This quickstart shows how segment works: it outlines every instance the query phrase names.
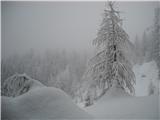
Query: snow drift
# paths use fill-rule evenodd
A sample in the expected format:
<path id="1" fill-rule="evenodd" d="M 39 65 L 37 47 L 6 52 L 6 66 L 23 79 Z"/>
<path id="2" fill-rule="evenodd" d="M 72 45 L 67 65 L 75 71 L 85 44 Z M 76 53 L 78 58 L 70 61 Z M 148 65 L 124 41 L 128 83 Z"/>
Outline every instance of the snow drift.
<path id="1" fill-rule="evenodd" d="M 125 91 L 126 90 L 119 86 L 115 86 L 111 87 L 108 91 L 106 91 L 105 95 L 101 97 L 98 101 L 98 102 L 102 102 L 107 100 L 108 99 L 116 99 L 128 97 L 132 97 L 130 94 Z"/>
<path id="2" fill-rule="evenodd" d="M 33 119 L 72 119 L 70 118 L 74 119 L 91 118 L 91 116 L 82 110 L 72 102 L 72 100 L 62 91 L 58 89 L 51 87 L 40 87 L 42 88 L 37 88 L 33 89 L 22 95 L 18 96 L 14 98 L 10 97 L 2 97 L 2 119 L 8 119 L 6 120 L 15 119 L 26 119 L 24 120 Z"/>
<path id="3" fill-rule="evenodd" d="M 84 108 L 85 110 L 96 118 L 101 119 L 158 119 L 159 111 L 158 100 L 158 96 L 154 96 L 138 97 L 133 97 L 129 96 L 121 91 L 120 91 L 117 93 L 118 87 L 108 91 L 108 93 L 107 93 L 93 105 L 89 107 Z"/>
<path id="4" fill-rule="evenodd" d="M 3 96 L 14 97 L 21 95 L 27 92 L 32 89 L 37 88 L 35 87 L 40 87 L 45 86 L 37 80 L 35 80 L 31 78 L 25 74 L 16 74 L 12 76 L 5 80 L 3 84 L 2 85 L 2 94 Z"/>

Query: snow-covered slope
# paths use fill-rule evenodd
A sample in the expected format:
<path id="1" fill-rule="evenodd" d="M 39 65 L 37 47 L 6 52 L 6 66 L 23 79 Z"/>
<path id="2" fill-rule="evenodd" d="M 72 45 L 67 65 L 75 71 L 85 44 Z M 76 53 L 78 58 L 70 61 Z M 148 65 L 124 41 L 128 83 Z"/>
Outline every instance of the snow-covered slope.
<path id="1" fill-rule="evenodd" d="M 27 92 L 32 89 L 37 88 L 35 87 L 40 87 L 45 86 L 37 80 L 35 80 L 31 78 L 25 74 L 16 74 L 12 76 L 5 80 L 3 84 L 2 85 L 2 94 L 3 96 L 14 97 L 21 95 Z"/>
<path id="2" fill-rule="evenodd" d="M 26 119 L 24 120 L 33 119 L 43 120 L 50 119 L 71 119 L 69 118 L 75 119 L 88 118 L 92 118 L 90 115 L 85 112 L 75 105 L 69 97 L 62 91 L 58 89 L 51 87 L 40 87 L 42 88 L 37 88 L 33 89 L 22 95 L 18 96 L 14 98 L 8 97 L 2 97 L 2 118 L 3 120 L 8 119 L 6 120 L 15 119 Z"/>
<path id="3" fill-rule="evenodd" d="M 158 88 L 158 82 L 159 80 L 160 81 L 159 79 L 158 81 L 158 70 L 156 63 L 153 61 L 151 62 L 145 63 L 141 65 L 135 65 L 133 69 L 134 73 L 135 73 L 136 79 L 135 92 L 136 96 L 144 96 L 148 95 L 148 87 L 151 82 L 155 85 L 154 86 Z"/>
<path id="4" fill-rule="evenodd" d="M 138 119 L 158 119 L 159 112 L 158 109 L 158 96 L 142 97 L 126 97 L 107 99 L 108 98 L 104 96 L 104 98 L 99 101 L 98 101 L 93 105 L 89 107 L 86 107 L 85 109 L 88 113 L 92 114 L 95 118 L 102 119 Z"/>

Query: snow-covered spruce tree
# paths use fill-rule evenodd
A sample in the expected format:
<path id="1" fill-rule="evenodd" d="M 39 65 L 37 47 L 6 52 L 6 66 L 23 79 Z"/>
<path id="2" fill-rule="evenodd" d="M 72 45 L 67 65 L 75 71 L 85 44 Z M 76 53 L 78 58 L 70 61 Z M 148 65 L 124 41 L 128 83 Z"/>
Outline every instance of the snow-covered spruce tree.
<path id="1" fill-rule="evenodd" d="M 129 36 L 127 34 L 123 29 L 121 25 L 122 20 L 119 15 L 120 12 L 115 10 L 114 7 L 114 2 L 108 2 L 108 9 L 104 9 L 104 17 L 102 22 L 100 26 L 100 29 L 95 40 L 93 40 L 93 44 L 97 47 L 97 52 L 95 56 L 90 60 L 88 65 L 88 69 L 85 75 L 85 79 L 90 79 L 88 91 L 97 92 L 95 91 L 97 90 L 89 90 L 93 88 L 96 89 L 98 88 L 101 92 L 98 96 L 96 92 L 94 95 L 92 98 L 96 99 L 101 96 L 115 84 L 122 88 L 124 90 L 129 92 L 130 93 L 134 93 L 134 89 L 133 85 L 135 82 L 135 76 L 133 71 L 132 70 L 132 66 L 128 60 L 127 61 L 126 56 L 123 49 L 129 40 Z"/>
<path id="2" fill-rule="evenodd" d="M 146 32 L 144 31 L 142 39 L 142 54 L 145 58 L 146 52 L 146 45 L 147 41 Z"/>
<path id="3" fill-rule="evenodd" d="M 136 63 L 141 64 L 142 62 L 143 55 L 143 51 L 142 47 L 143 49 L 142 45 L 143 46 L 139 39 L 138 35 L 136 35 L 135 40 L 135 44 L 134 42 L 135 46 L 136 58 Z"/>

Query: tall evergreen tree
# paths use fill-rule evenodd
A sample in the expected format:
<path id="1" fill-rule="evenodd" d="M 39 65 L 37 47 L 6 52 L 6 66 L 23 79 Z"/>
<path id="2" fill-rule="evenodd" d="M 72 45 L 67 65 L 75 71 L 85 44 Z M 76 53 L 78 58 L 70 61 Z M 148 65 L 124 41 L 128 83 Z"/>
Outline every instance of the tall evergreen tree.
<path id="1" fill-rule="evenodd" d="M 146 51 L 147 47 L 146 49 L 147 45 L 146 47 L 147 40 L 146 33 L 144 30 L 142 41 L 142 53 L 144 57 L 146 53 Z"/>
<path id="2" fill-rule="evenodd" d="M 134 93 L 134 89 L 133 85 L 135 82 L 135 76 L 133 71 L 132 70 L 132 66 L 128 60 L 126 59 L 126 55 L 123 48 L 124 48 L 129 40 L 129 37 L 127 33 L 123 30 L 122 25 L 122 19 L 121 19 L 119 14 L 120 12 L 115 10 L 114 7 L 114 2 L 108 2 L 108 8 L 104 10 L 104 17 L 100 26 L 100 29 L 95 40 L 93 40 L 93 44 L 97 47 L 97 52 L 95 56 L 89 61 L 88 71 L 86 73 L 86 77 L 90 76 L 90 86 L 101 90 L 101 95 L 105 93 L 105 91 L 110 89 L 113 85 L 114 87 L 116 83 L 116 86 L 120 86 L 123 90 L 127 90 L 130 93 Z"/>
<path id="3" fill-rule="evenodd" d="M 135 38 L 135 44 L 134 42 L 136 50 L 135 51 L 136 53 L 137 63 L 141 63 L 142 61 L 142 54 L 143 56 L 142 51 L 142 44 L 139 39 L 139 38 L 137 34 Z"/>
<path id="4" fill-rule="evenodd" d="M 159 51 L 160 47 L 159 49 L 160 39 L 160 22 L 159 24 L 160 20 L 159 21 L 160 17 L 160 8 L 156 8 L 155 11 L 154 25 L 152 33 L 153 37 L 153 59 L 156 59 L 154 60 L 158 59 L 159 55 Z"/>
<path id="5" fill-rule="evenodd" d="M 153 46 L 152 51 L 152 59 L 156 61 L 159 69 L 159 78 L 160 76 L 160 8 L 158 7 L 159 8 L 155 8 L 155 12 L 154 25 L 152 33 L 153 39 L 153 45 L 152 48 Z"/>

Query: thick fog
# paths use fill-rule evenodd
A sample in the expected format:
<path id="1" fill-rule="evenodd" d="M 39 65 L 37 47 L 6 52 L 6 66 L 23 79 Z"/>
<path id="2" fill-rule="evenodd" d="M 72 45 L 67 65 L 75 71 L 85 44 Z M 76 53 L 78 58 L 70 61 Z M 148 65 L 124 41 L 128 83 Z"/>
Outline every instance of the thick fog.
<path id="1" fill-rule="evenodd" d="M 97 31 L 101 22 L 104 8 L 104 2 L 2 2 L 2 58 L 10 55 L 16 53 L 23 53 L 31 49 L 36 50 L 42 52 L 47 49 L 56 50 L 61 49 L 68 50 L 85 51 L 92 50 L 93 46 L 91 45 L 92 41 L 96 36 Z M 129 35 L 132 42 L 134 41 L 136 34 L 137 34 L 141 37 L 145 29 L 149 27 L 153 24 L 154 12 L 154 8 L 157 7 L 157 2 L 118 2 L 116 6 L 121 11 L 122 11 L 121 15 L 124 20 L 123 22 L 123 26 L 126 31 Z"/>
<path id="2" fill-rule="evenodd" d="M 43 1 L 35 2 L 2 1 L 2 29 L 2 48 L 1 71 L 1 77 L 2 119 L 6 120 L 11 119 L 90 119 L 158 119 L 159 115 L 158 107 L 160 107 L 160 102 L 158 98 L 160 93 L 160 42 L 159 38 L 160 26 L 160 2 L 118 2 L 114 4 L 108 1 L 108 11 L 104 11 L 105 7 L 105 2 L 49 2 Z M 116 10 L 120 10 L 120 17 L 117 13 Z M 119 24 L 123 18 L 123 25 Z M 93 40 L 95 46 L 91 45 Z M 129 35 L 129 41 L 127 34 Z"/>

